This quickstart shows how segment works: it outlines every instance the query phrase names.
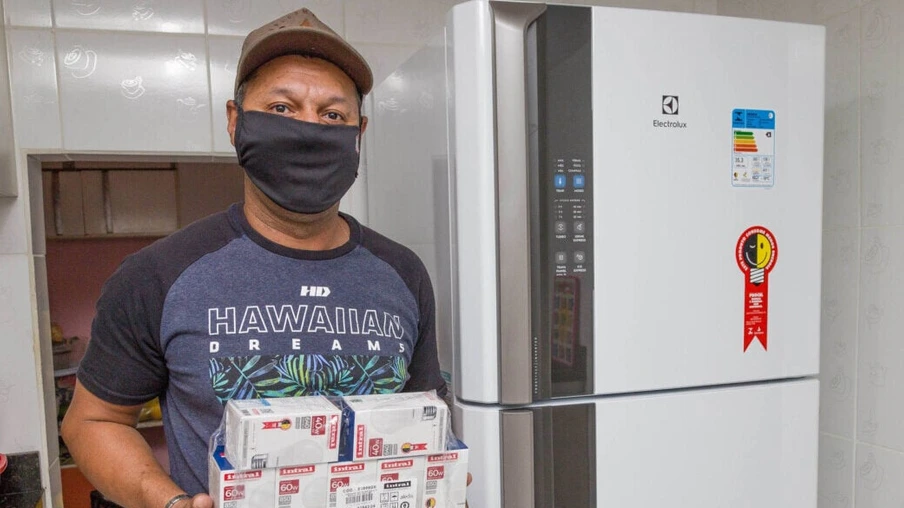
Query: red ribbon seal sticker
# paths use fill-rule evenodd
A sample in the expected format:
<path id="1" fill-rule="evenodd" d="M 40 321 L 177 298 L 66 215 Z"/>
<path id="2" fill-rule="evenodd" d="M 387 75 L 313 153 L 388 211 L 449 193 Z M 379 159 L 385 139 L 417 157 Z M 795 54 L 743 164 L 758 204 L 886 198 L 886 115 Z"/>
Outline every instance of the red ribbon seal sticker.
<path id="1" fill-rule="evenodd" d="M 757 341 L 767 350 L 768 287 L 769 275 L 776 262 L 778 254 L 778 247 L 773 234 L 767 228 L 760 226 L 754 226 L 747 229 L 739 238 L 736 248 L 736 258 L 739 267 L 744 274 L 745 282 L 744 311 L 744 333 L 743 350 L 745 353 L 752 342 Z"/>

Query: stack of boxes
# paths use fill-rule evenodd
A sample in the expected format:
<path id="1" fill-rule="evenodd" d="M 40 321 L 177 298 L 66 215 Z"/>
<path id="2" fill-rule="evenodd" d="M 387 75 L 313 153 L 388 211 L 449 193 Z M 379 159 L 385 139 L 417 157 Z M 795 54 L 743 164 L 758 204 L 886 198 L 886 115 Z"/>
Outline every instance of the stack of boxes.
<path id="1" fill-rule="evenodd" d="M 467 470 L 467 447 L 450 436 L 448 406 L 433 392 L 342 397 L 333 401 L 320 396 L 277 399 L 229 401 L 224 416 L 224 444 L 213 443 L 209 463 L 210 492 L 218 508 L 387 508 L 414 507 L 458 508 L 464 506 Z"/>

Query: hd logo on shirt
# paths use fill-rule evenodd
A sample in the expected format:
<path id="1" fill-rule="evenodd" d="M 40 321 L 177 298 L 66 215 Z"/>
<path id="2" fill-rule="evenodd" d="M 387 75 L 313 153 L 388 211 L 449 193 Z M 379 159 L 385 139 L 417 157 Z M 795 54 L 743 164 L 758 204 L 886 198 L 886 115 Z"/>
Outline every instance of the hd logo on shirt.
<path id="1" fill-rule="evenodd" d="M 325 297 L 329 296 L 331 292 L 329 287 L 319 286 L 310 286 L 302 285 L 300 289 L 300 296 L 305 297 Z"/>

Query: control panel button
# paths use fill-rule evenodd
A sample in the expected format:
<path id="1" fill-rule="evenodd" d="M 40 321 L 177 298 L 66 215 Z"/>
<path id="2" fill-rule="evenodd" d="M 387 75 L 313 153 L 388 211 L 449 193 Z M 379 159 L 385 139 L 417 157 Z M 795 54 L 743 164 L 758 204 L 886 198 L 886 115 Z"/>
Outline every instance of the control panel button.
<path id="1" fill-rule="evenodd" d="M 585 232 L 585 222 L 583 221 L 575 221 L 574 224 L 574 232 L 578 234 L 584 234 Z"/>
<path id="2" fill-rule="evenodd" d="M 555 255 L 555 260 L 556 264 L 566 264 L 567 262 L 567 253 L 565 252 L 556 252 Z"/>
<path id="3" fill-rule="evenodd" d="M 556 234 L 563 234 L 567 232 L 567 226 L 565 222 L 563 221 L 556 221 L 554 225 L 554 230 Z"/>
<path id="4" fill-rule="evenodd" d="M 585 186 L 585 176 L 582 174 L 575 174 L 577 175 L 573 175 L 573 184 L 574 188 L 579 189 L 583 189 Z"/>
<path id="5" fill-rule="evenodd" d="M 585 262 L 585 253 L 582 251 L 576 251 L 574 254 L 574 262 L 579 264 Z"/>
<path id="6" fill-rule="evenodd" d="M 564 189 L 566 186 L 566 176 L 563 174 L 556 174 L 554 177 L 554 187 L 557 189 Z"/>

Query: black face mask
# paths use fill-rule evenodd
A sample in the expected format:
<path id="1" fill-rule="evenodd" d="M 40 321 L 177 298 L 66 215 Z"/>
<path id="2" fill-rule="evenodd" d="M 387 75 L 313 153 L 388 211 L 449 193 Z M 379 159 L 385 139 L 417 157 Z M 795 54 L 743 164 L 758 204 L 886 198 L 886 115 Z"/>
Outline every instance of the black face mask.
<path id="1" fill-rule="evenodd" d="M 239 106 L 234 138 L 238 160 L 252 182 L 268 197 L 283 208 L 294 212 L 310 214 L 322 212 L 338 202 L 350 188 L 356 179 L 359 162 L 359 127 L 343 125 L 326 125 L 301 121 L 275 114 L 256 111 L 245 112 Z"/>

